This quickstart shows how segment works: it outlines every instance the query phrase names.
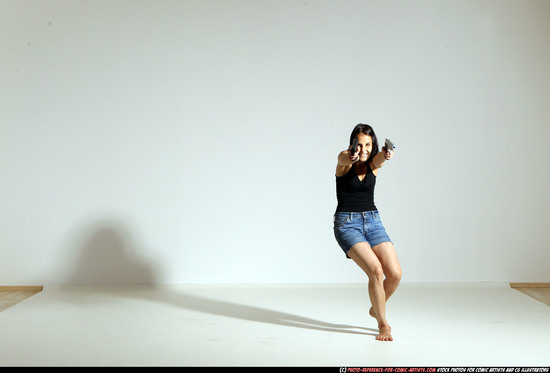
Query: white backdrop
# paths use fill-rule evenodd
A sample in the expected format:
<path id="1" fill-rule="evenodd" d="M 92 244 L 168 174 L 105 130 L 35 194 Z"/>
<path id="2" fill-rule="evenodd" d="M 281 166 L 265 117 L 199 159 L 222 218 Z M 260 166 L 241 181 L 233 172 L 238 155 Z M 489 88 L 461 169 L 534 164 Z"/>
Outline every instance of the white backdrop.
<path id="1" fill-rule="evenodd" d="M 550 102 L 550 2 L 527 0 L 469 1 L 196 0 L 167 1 L 0 0 L 0 285 L 76 283 L 238 283 L 353 282 L 366 280 L 360 269 L 344 257 L 332 234 L 332 215 L 336 205 L 334 173 L 338 151 L 346 149 L 350 131 L 359 122 L 371 123 L 381 140 L 389 136 L 397 145 L 396 157 L 378 174 L 376 202 L 387 229 L 398 250 L 405 282 L 550 281 L 549 172 Z"/>

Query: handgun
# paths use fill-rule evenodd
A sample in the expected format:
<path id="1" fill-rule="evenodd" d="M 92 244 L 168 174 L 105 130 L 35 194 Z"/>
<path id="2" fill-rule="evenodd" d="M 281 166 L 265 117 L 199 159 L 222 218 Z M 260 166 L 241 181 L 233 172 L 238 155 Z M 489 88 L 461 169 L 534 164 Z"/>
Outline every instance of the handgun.
<path id="1" fill-rule="evenodd" d="M 395 147 L 395 146 L 391 140 L 387 138 L 385 140 L 385 145 L 386 151 L 390 152 L 394 151 Z"/>
<path id="2" fill-rule="evenodd" d="M 352 157 L 356 155 L 355 154 L 357 151 L 358 142 L 358 138 L 356 137 L 355 137 L 352 144 L 350 148 L 350 153 Z"/>

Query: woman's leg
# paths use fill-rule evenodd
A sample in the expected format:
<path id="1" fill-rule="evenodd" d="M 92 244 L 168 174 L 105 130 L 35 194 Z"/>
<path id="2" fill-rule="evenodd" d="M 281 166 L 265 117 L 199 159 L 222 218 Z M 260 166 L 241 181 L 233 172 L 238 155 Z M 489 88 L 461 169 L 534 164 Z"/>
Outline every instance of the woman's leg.
<path id="1" fill-rule="evenodd" d="M 381 263 L 385 277 L 384 284 L 384 289 L 386 296 L 386 302 L 397 288 L 400 282 L 402 274 L 400 263 L 399 263 L 395 249 L 391 242 L 384 242 L 371 248 Z M 371 316 L 375 317 L 372 313 Z"/>
<path id="2" fill-rule="evenodd" d="M 373 250 L 367 242 L 360 242 L 355 245 L 349 250 L 348 255 L 366 273 L 369 278 L 369 296 L 378 322 L 379 334 L 376 339 L 384 341 L 389 341 L 393 340 L 391 333 L 391 328 L 387 322 L 385 316 L 385 310 L 386 296 L 384 288 L 384 277 L 383 266 Z"/>

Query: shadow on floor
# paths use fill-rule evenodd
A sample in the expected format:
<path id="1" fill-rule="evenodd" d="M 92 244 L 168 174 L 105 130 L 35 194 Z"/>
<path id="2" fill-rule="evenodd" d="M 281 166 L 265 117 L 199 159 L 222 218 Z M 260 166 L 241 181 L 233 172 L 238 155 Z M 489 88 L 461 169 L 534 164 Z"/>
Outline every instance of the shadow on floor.
<path id="1" fill-rule="evenodd" d="M 153 285 L 145 290 L 141 287 L 126 287 L 122 290 L 118 290 L 113 287 L 105 291 L 105 295 L 124 298 L 132 297 L 154 301 L 208 314 L 256 322 L 330 332 L 373 335 L 377 335 L 378 330 L 348 325 L 328 323 L 310 318 L 273 310 L 221 300 L 211 299 L 183 292 L 178 292 L 155 285 L 159 283 L 158 275 L 162 272 L 162 267 L 158 262 L 150 260 L 143 254 L 144 250 L 135 240 L 129 229 L 119 221 L 105 220 L 88 225 L 72 239 L 67 251 L 69 267 L 68 275 L 61 283 L 65 285 Z M 81 298 L 92 294 L 88 292 L 82 292 L 81 295 L 75 296 L 73 301 L 87 303 L 91 300 Z"/>
<path id="2" fill-rule="evenodd" d="M 159 288 L 153 288 L 146 292 L 139 292 L 138 297 L 183 308 L 184 309 L 231 318 L 290 327 L 293 327 L 330 332 L 368 335 L 377 336 L 379 331 L 376 329 L 340 324 L 335 324 L 297 315 L 254 306 L 236 303 L 224 300 L 220 300 L 194 295 L 189 293 Z M 131 291 L 126 294 L 131 295 Z"/>

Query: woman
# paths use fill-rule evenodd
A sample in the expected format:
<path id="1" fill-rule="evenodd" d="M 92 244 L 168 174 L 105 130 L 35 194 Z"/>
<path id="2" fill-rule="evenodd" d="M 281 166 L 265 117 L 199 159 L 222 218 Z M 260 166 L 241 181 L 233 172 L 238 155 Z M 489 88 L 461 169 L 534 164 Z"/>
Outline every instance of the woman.
<path id="1" fill-rule="evenodd" d="M 393 150 L 388 151 L 385 146 L 379 151 L 377 138 L 372 127 L 366 124 L 358 124 L 351 133 L 350 140 L 350 147 L 339 154 L 336 175 L 337 194 L 338 204 L 334 218 L 334 231 L 336 239 L 347 257 L 352 259 L 367 275 L 369 279 L 368 291 L 372 306 L 368 313 L 378 321 L 379 334 L 376 339 L 383 341 L 392 341 L 391 328 L 386 320 L 385 311 L 386 302 L 398 287 L 401 277 L 401 268 L 393 245 L 383 226 L 377 209 L 374 203 L 374 191 L 376 179 L 379 171 L 386 161 L 393 157 Z M 355 153 L 351 148 L 351 145 L 356 137 L 358 141 Z"/>

